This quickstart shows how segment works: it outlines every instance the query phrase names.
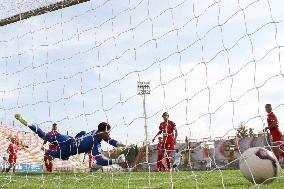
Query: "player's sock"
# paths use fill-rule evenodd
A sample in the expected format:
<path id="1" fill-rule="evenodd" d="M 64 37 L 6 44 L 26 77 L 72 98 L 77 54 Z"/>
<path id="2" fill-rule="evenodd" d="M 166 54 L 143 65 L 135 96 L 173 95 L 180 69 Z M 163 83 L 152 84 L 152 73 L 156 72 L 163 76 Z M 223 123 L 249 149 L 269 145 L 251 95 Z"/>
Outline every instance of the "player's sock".
<path id="1" fill-rule="evenodd" d="M 53 169 L 53 165 L 51 164 L 50 164 L 50 171 L 51 173 Z"/>
<path id="2" fill-rule="evenodd" d="M 50 164 L 47 165 L 47 170 L 48 172 L 52 172 L 52 165 Z"/>
<path id="3" fill-rule="evenodd" d="M 30 125 L 29 124 L 25 119 L 24 120 L 20 114 L 15 114 L 15 118 L 21 123 L 26 126 Z"/>

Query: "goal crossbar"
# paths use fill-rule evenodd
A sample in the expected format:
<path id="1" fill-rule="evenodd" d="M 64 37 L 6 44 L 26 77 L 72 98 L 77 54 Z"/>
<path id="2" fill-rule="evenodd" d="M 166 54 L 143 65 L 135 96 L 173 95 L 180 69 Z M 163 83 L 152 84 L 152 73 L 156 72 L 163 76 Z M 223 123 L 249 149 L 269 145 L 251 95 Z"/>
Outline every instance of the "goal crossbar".
<path id="1" fill-rule="evenodd" d="M 33 16 L 37 16 L 43 14 L 61 9 L 71 6 L 89 1 L 91 0 L 62 0 L 64 1 L 57 2 L 43 7 L 37 8 L 32 10 L 17 14 L 13 16 L 3 19 L 0 20 L 0 26 L 4 26 L 10 24 L 26 19 L 27 19 Z"/>

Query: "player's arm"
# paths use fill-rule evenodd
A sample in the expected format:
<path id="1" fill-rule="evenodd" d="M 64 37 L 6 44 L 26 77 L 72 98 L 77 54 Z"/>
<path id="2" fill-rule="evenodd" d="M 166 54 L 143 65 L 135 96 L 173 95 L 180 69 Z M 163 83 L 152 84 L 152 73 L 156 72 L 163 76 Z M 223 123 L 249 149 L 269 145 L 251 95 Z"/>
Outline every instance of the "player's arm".
<path id="1" fill-rule="evenodd" d="M 162 133 L 162 132 L 163 131 L 159 130 L 152 140 L 152 142 L 154 142 L 156 137 Z"/>
<path id="2" fill-rule="evenodd" d="M 159 145 L 156 145 L 158 146 L 154 149 L 158 151 L 159 149 Z"/>
<path id="3" fill-rule="evenodd" d="M 273 128 L 276 127 L 276 120 L 275 120 L 269 125 L 268 126 L 269 128 Z"/>
<path id="4" fill-rule="evenodd" d="M 10 144 L 7 149 L 7 153 L 10 154 L 11 154 L 11 150 L 12 148 L 11 144 Z"/>
<path id="5" fill-rule="evenodd" d="M 277 121 L 276 117 L 273 117 L 269 119 L 272 119 L 272 123 L 266 127 L 265 126 L 265 131 L 270 128 L 272 128 L 276 127 Z"/>
<path id="6" fill-rule="evenodd" d="M 174 127 L 175 135 L 175 144 L 177 139 L 178 133 L 176 126 Z"/>
<path id="7" fill-rule="evenodd" d="M 119 142 L 116 140 L 109 138 L 105 140 L 104 141 L 115 147 L 124 147 L 127 145 L 125 145 L 120 142 Z"/>
<path id="8" fill-rule="evenodd" d="M 21 143 L 20 142 L 18 146 L 22 149 L 29 148 L 29 146 L 22 142 Z"/>

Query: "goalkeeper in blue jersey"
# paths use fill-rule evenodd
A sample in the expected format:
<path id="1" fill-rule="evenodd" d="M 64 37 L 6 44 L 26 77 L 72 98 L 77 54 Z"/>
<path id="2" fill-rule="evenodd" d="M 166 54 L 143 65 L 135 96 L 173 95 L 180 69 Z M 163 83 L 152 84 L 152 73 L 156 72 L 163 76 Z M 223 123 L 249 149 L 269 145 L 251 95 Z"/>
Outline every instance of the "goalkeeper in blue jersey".
<path id="1" fill-rule="evenodd" d="M 75 136 L 75 138 L 71 137 L 67 135 L 58 134 L 55 138 L 47 138 L 45 133 L 35 124 L 29 124 L 26 120 L 22 118 L 20 114 L 16 114 L 14 117 L 24 125 L 29 127 L 33 131 L 41 138 L 46 140 L 49 142 L 54 142 L 55 139 L 58 144 L 58 150 L 48 150 L 44 149 L 46 153 L 54 157 L 55 158 L 59 158 L 63 160 L 68 160 L 70 156 L 83 153 L 90 151 L 95 160 L 93 166 L 95 169 L 97 165 L 101 166 L 112 165 L 114 162 L 119 164 L 125 162 L 125 157 L 122 153 L 117 159 L 109 159 L 105 157 L 101 154 L 101 141 L 104 141 L 115 147 L 124 147 L 126 146 L 115 140 L 110 138 L 109 133 L 111 126 L 107 123 L 103 122 L 99 124 L 97 130 L 94 130 L 88 133 L 82 131 Z"/>

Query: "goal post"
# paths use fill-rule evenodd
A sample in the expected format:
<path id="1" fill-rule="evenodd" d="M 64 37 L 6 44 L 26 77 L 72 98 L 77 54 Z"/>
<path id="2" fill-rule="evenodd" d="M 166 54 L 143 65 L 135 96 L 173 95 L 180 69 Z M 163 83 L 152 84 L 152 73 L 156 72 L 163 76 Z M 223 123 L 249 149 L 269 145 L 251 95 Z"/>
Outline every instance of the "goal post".
<path id="1" fill-rule="evenodd" d="M 143 97 L 143 108 L 144 120 L 145 138 L 146 154 L 146 162 L 149 163 L 148 154 L 149 154 L 148 149 L 149 151 L 148 146 L 148 139 L 149 141 L 148 136 L 147 122 L 146 105 L 146 96 L 144 95 L 149 94 L 150 94 L 150 83 L 149 81 L 145 82 L 138 81 L 137 84 L 138 95 L 144 96 Z"/>

